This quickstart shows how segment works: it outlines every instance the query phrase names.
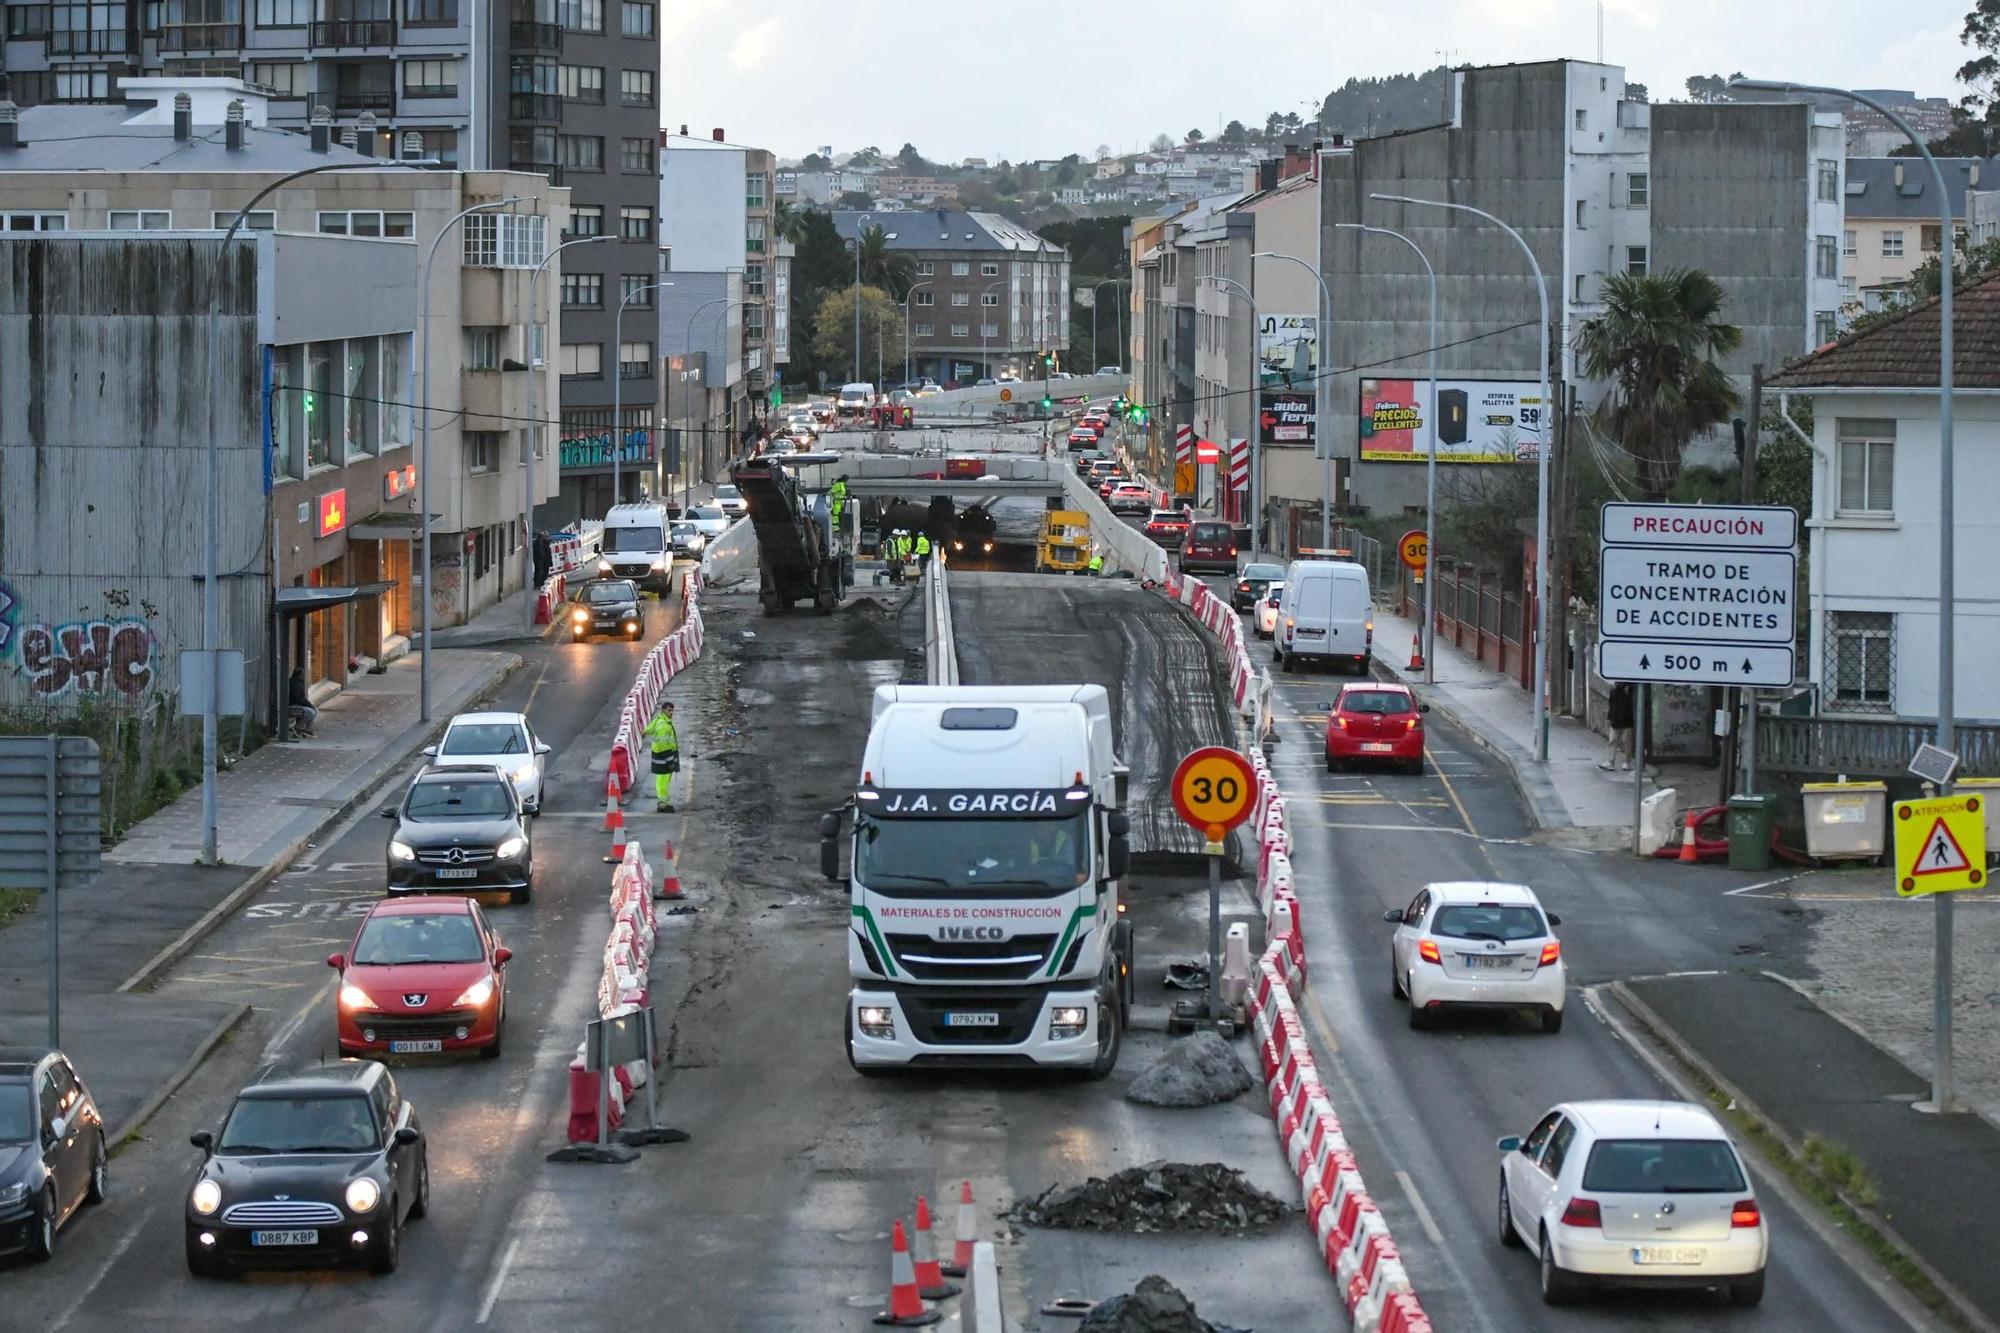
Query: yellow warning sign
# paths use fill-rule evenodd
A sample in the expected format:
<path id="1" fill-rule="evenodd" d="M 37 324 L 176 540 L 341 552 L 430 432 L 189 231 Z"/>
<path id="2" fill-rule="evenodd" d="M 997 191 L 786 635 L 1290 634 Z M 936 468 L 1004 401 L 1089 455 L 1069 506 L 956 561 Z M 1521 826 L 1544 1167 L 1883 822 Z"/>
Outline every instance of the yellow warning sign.
<path id="1" fill-rule="evenodd" d="M 1986 836 L 1981 796 L 1968 794 L 1896 803 L 1895 811 L 1896 891 L 1903 897 L 1979 888 L 1986 886 Z"/>
<path id="2" fill-rule="evenodd" d="M 1174 474 L 1175 493 L 1192 495 L 1196 483 L 1194 462 L 1176 463 Z"/>

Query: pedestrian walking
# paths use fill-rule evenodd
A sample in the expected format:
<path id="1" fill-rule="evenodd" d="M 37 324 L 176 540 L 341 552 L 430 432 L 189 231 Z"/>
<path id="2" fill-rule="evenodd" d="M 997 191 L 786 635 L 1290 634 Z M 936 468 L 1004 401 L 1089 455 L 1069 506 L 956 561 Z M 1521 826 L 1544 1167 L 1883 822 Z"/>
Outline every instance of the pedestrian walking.
<path id="1" fill-rule="evenodd" d="M 540 588 L 549 578 L 552 568 L 552 547 L 546 532 L 537 532 L 533 540 L 532 549 L 533 575 L 535 587 Z"/>
<path id="2" fill-rule="evenodd" d="M 679 769 L 679 748 L 674 716 L 674 704 L 664 700 L 642 734 L 650 744 L 651 770 L 655 776 L 656 794 L 656 810 L 660 812 L 674 812 L 675 808 L 670 799 L 672 775 Z"/>
<path id="3" fill-rule="evenodd" d="M 310 738 L 315 735 L 314 727 L 318 712 L 311 702 L 302 667 L 294 669 L 289 678 L 287 692 L 287 705 L 293 733 L 298 736 Z"/>
<path id="4" fill-rule="evenodd" d="M 1598 766 L 1608 772 L 1620 766 L 1628 771 L 1632 768 L 1635 713 L 1633 684 L 1621 681 L 1613 684 L 1609 694 L 1608 717 L 1610 732 L 1610 757 Z"/>

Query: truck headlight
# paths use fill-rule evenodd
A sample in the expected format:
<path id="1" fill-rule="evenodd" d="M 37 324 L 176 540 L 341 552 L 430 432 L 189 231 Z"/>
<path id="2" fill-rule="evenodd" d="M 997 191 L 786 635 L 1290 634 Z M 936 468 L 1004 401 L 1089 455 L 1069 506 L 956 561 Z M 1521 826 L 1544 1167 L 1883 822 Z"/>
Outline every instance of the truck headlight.
<path id="1" fill-rule="evenodd" d="M 657 572 L 664 571 L 668 568 L 670 561 L 670 557 L 663 557 L 653 560 L 650 567 Z"/>
<path id="2" fill-rule="evenodd" d="M 1050 1035 L 1051 1039 L 1066 1039 L 1082 1036 L 1088 1027 L 1088 1009 L 1080 1006 L 1056 1007 L 1051 1013 Z"/>
<path id="3" fill-rule="evenodd" d="M 857 1022 L 863 1035 L 881 1039 L 894 1039 L 895 1033 L 892 1009 L 886 1006 L 861 1006 L 858 1011 Z"/>
<path id="4" fill-rule="evenodd" d="M 610 577 L 613 571 L 611 563 L 607 560 L 600 560 L 597 567 L 598 573 L 600 577 Z"/>
<path id="5" fill-rule="evenodd" d="M 191 1192 L 190 1203 L 195 1212 L 203 1216 L 209 1216 L 215 1213 L 220 1206 L 222 1193 L 219 1185 L 213 1179 L 202 1179 L 196 1183 Z"/>

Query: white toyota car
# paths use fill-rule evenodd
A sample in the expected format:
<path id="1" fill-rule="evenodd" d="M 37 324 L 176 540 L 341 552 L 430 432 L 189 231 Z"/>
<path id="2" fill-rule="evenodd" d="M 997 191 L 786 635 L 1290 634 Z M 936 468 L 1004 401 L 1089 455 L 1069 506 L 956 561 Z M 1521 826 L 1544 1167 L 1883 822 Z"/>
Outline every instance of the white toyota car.
<path id="1" fill-rule="evenodd" d="M 1424 886 L 1407 907 L 1384 912 L 1384 919 L 1397 925 L 1391 944 L 1393 996 L 1407 1000 L 1410 1027 L 1423 1028 L 1445 1009 L 1502 1009 L 1536 1012 L 1546 1033 L 1561 1031 L 1566 995 L 1566 974 L 1560 942 L 1552 931 L 1561 918 L 1545 913 L 1532 890 L 1523 885 L 1474 881 L 1435 883 Z"/>
<path id="2" fill-rule="evenodd" d="M 1530 1247 L 1539 1257 L 1541 1291 L 1547 1304 L 1562 1304 L 1589 1286 L 1722 1288 L 1735 1306 L 1756 1306 L 1764 1292 L 1770 1237 L 1747 1172 L 1727 1133 L 1707 1109 L 1687 1102 L 1604 1101 L 1558 1104 L 1523 1137 L 1505 1136 L 1495 1145 L 1503 1155 L 1496 1213 L 1501 1244 Z"/>
<path id="3" fill-rule="evenodd" d="M 513 784 L 524 813 L 539 814 L 542 806 L 546 759 L 552 748 L 538 739 L 524 713 L 481 712 L 455 715 L 437 745 L 424 747 L 423 753 L 435 763 L 490 765 L 500 770 Z"/>

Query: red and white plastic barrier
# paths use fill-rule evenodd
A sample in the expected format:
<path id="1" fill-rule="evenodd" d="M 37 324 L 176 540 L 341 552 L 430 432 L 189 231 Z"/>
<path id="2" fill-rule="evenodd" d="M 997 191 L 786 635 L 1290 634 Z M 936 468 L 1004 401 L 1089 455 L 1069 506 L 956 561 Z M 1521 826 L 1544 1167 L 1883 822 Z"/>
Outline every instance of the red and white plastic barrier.
<path id="1" fill-rule="evenodd" d="M 621 800 L 630 794 L 637 777 L 634 761 L 640 752 L 639 741 L 645 725 L 651 719 L 668 682 L 698 657 L 705 635 L 699 604 L 699 574 L 690 569 L 684 577 L 682 596 L 682 622 L 679 628 L 659 641 L 645 657 L 621 708 L 609 766 Z"/>
<path id="2" fill-rule="evenodd" d="M 649 999 L 651 958 L 657 936 L 657 923 L 652 900 L 653 872 L 638 843 L 632 842 L 612 872 L 609 902 L 612 918 L 597 989 L 597 1006 L 601 1018 L 618 1017 L 644 1007 Z M 581 1043 L 570 1065 L 570 1105 L 568 1135 L 571 1143 L 594 1141 L 597 1131 L 598 1075 L 585 1069 Z M 647 1061 L 642 1059 L 617 1067 L 610 1091 L 609 1128 L 621 1124 L 623 1105 L 652 1075 Z"/>

